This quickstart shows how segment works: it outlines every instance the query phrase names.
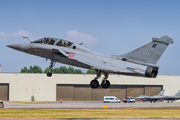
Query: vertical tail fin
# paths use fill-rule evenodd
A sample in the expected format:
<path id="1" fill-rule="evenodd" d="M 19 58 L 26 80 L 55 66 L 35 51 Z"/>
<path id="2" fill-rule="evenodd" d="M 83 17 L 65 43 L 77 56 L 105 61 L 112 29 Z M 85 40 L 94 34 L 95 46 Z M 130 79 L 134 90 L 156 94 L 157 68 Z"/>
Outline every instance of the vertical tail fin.
<path id="1" fill-rule="evenodd" d="M 163 96 L 163 95 L 165 91 L 166 90 L 162 90 L 158 95 L 159 96 Z"/>
<path id="2" fill-rule="evenodd" d="M 180 90 L 174 95 L 176 96 L 180 96 Z"/>
<path id="3" fill-rule="evenodd" d="M 159 59 L 167 47 L 170 43 L 173 43 L 173 39 L 168 36 L 164 35 L 166 36 L 163 36 L 159 38 L 152 38 L 152 42 L 149 43 L 137 49 L 126 54 L 124 54 L 118 57 L 122 57 L 124 59 L 135 61 L 141 62 L 144 63 L 156 64 Z"/>

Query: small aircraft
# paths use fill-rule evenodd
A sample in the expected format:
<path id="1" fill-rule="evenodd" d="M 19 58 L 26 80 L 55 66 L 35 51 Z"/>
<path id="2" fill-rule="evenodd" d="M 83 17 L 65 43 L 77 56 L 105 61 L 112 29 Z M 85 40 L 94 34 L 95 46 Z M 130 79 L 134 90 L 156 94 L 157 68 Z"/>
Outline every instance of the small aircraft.
<path id="1" fill-rule="evenodd" d="M 169 96 L 163 96 L 162 99 L 163 100 L 168 102 L 168 104 L 170 100 L 171 102 L 171 103 L 176 100 L 179 100 L 180 98 L 180 89 L 175 95 Z"/>
<path id="2" fill-rule="evenodd" d="M 151 96 L 139 95 L 141 96 L 134 98 L 137 99 L 141 99 L 143 102 L 150 101 L 150 103 L 154 102 L 154 103 L 158 101 L 161 101 L 164 93 L 165 91 L 166 90 L 162 90 L 158 95 Z"/>
<path id="3" fill-rule="evenodd" d="M 26 38 L 30 40 L 30 43 L 7 45 L 7 47 L 9 47 L 19 51 L 34 55 L 45 58 L 51 60 L 50 67 L 49 65 L 50 70 L 47 74 L 48 78 L 52 76 L 52 69 L 54 66 L 56 62 L 88 69 L 95 70 L 96 70 L 97 76 L 90 82 L 90 86 L 93 88 L 98 88 L 99 84 L 98 79 L 101 75 L 103 73 L 105 77 L 102 81 L 101 86 L 104 88 L 109 88 L 110 84 L 109 80 L 107 80 L 109 73 L 113 73 L 123 75 L 138 76 L 152 78 L 156 78 L 156 77 L 158 73 L 159 66 L 155 65 L 167 47 L 170 43 L 173 43 L 173 39 L 166 35 L 159 38 L 152 38 L 152 42 L 149 43 L 133 51 L 126 54 L 120 55 L 106 55 L 95 52 L 90 50 L 83 47 L 82 46 L 83 43 L 77 44 L 75 44 L 69 41 L 62 39 L 54 38 L 50 37 L 46 37 L 33 41 L 30 38 L 22 36 L 24 37 L 22 38 Z"/>

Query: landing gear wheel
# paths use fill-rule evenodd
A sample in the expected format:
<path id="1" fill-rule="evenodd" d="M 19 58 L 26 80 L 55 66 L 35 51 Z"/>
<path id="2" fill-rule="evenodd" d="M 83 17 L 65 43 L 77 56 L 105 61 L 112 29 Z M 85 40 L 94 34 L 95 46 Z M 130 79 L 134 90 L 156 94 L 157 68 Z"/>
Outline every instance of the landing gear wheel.
<path id="1" fill-rule="evenodd" d="M 47 74 L 48 77 L 51 77 L 52 75 L 52 69 L 55 65 L 56 62 L 55 62 L 51 60 L 51 62 L 49 68 L 49 72 Z"/>
<path id="2" fill-rule="evenodd" d="M 50 77 L 52 76 L 52 73 L 47 73 L 47 76 Z"/>
<path id="3" fill-rule="evenodd" d="M 90 84 L 91 87 L 94 88 L 98 88 L 99 84 L 99 82 L 95 79 L 96 80 L 92 80 Z"/>
<path id="4" fill-rule="evenodd" d="M 101 84 L 103 88 L 109 88 L 110 84 L 111 83 L 107 80 L 103 80 Z"/>

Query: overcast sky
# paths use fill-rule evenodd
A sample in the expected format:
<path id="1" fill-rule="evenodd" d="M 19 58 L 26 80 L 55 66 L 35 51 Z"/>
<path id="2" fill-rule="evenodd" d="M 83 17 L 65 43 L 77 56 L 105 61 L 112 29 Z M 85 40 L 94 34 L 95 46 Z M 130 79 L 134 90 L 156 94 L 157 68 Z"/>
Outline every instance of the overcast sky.
<path id="1" fill-rule="evenodd" d="M 44 37 L 54 37 L 66 39 L 75 43 L 79 43 L 84 42 L 83 46 L 94 51 L 110 55 L 120 55 L 131 51 L 153 40 L 152 37 L 160 37 L 164 35 L 167 35 L 174 39 L 174 44 L 170 44 L 156 65 L 160 66 L 159 74 L 168 75 L 180 75 L 180 46 L 180 1 L 178 0 L 1 0 L 0 4 L 0 63 L 2 67 L 1 72 L 19 72 L 24 66 L 37 65 L 44 69 L 49 66 L 50 62 L 42 58 L 17 51 L 6 47 L 6 45 L 23 43 L 26 42 L 30 42 L 26 39 L 22 39 L 22 35 L 27 36 L 34 40 Z M 57 63 L 55 67 L 59 67 L 64 64 Z"/>

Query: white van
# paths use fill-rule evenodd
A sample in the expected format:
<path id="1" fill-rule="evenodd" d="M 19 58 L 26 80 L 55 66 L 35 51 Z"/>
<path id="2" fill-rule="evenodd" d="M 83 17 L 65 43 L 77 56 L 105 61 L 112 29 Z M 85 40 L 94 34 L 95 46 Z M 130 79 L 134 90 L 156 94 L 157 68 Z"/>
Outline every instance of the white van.
<path id="1" fill-rule="evenodd" d="M 120 103 L 121 101 L 117 98 L 114 96 L 104 96 L 104 103 Z"/>

